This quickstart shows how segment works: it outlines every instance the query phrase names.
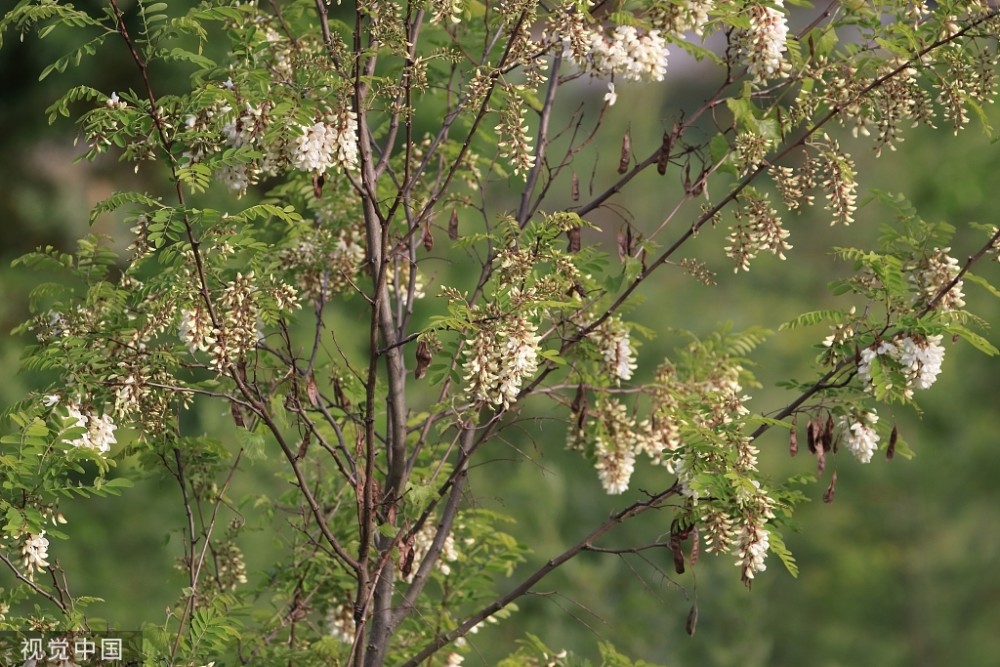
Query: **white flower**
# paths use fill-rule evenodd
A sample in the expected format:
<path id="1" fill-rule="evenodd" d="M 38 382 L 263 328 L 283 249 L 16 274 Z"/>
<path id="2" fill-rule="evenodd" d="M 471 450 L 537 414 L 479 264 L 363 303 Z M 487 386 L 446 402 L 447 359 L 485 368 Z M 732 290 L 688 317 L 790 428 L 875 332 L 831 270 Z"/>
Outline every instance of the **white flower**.
<path id="1" fill-rule="evenodd" d="M 634 469 L 635 453 L 630 445 L 619 440 L 609 444 L 604 437 L 597 437 L 595 449 L 596 457 L 595 467 L 604 490 L 610 495 L 617 495 L 627 491 Z"/>
<path id="2" fill-rule="evenodd" d="M 788 28 L 784 14 L 777 9 L 753 2 L 750 8 L 750 29 L 744 36 L 744 50 L 748 63 L 748 70 L 755 81 L 761 82 L 782 73 L 786 66 L 782 55 L 786 50 L 786 41 Z M 774 4 L 781 8 L 783 0 L 775 0 Z"/>
<path id="3" fill-rule="evenodd" d="M 109 98 L 107 99 L 105 103 L 108 108 L 121 110 L 127 108 L 127 103 L 123 100 L 120 99 L 116 92 L 113 92 Z"/>
<path id="4" fill-rule="evenodd" d="M 534 374 L 538 366 L 537 357 L 540 338 L 536 333 L 536 327 L 533 322 L 522 316 L 516 320 L 514 326 L 508 333 L 502 364 L 499 375 L 500 391 L 500 397 L 505 408 L 509 407 L 509 403 L 515 400 L 524 379 Z"/>
<path id="5" fill-rule="evenodd" d="M 878 356 L 887 355 L 891 358 L 895 358 L 897 353 L 897 349 L 895 345 L 888 341 L 880 341 L 877 346 L 867 348 L 860 352 L 860 361 L 858 365 L 858 374 L 866 388 L 870 391 L 872 387 L 871 369 L 873 360 Z"/>
<path id="6" fill-rule="evenodd" d="M 612 82 L 608 82 L 608 92 L 605 94 L 604 99 L 608 104 L 609 106 L 613 106 L 617 100 L 617 94 L 615 88 L 615 84 Z"/>
<path id="7" fill-rule="evenodd" d="M 301 135 L 296 138 L 291 160 L 294 167 L 303 171 L 322 173 L 338 164 L 347 168 L 354 168 L 358 165 L 357 132 L 356 114 L 345 109 L 333 123 L 316 122 L 309 126 L 300 126 Z"/>
<path id="8" fill-rule="evenodd" d="M 45 407 L 49 408 L 54 406 L 58 404 L 60 400 L 60 396 L 57 394 L 51 394 L 45 396 L 42 402 Z"/>
<path id="9" fill-rule="evenodd" d="M 935 248 L 932 255 L 923 262 L 918 269 L 910 273 L 909 280 L 918 291 L 917 298 L 917 305 L 927 303 L 938 295 L 940 291 L 950 284 L 959 274 L 961 267 L 957 259 L 949 255 L 950 248 Z M 963 308 L 965 305 L 962 280 L 957 280 L 953 286 L 940 298 L 936 305 L 943 311 L 949 311 Z"/>
<path id="10" fill-rule="evenodd" d="M 336 136 L 332 129 L 324 123 L 317 122 L 310 126 L 300 126 L 301 134 L 296 138 L 294 151 L 292 155 L 292 163 L 294 167 L 303 171 L 322 173 L 332 167 L 335 162 L 335 146 Z"/>
<path id="11" fill-rule="evenodd" d="M 596 340 L 604 359 L 606 372 L 617 380 L 630 380 L 634 371 L 637 367 L 635 350 L 632 345 L 628 330 L 617 318 L 613 318 L 591 334 Z"/>
<path id="12" fill-rule="evenodd" d="M 668 52 L 666 42 L 658 31 L 654 30 L 641 35 L 635 27 L 620 25 L 608 37 L 602 29 L 591 31 L 589 35 L 589 49 L 586 55 L 592 68 L 601 74 L 622 76 L 625 80 L 639 81 L 663 81 L 666 72 Z M 589 63 L 577 63 L 583 67 Z"/>
<path id="13" fill-rule="evenodd" d="M 875 357 L 885 355 L 898 364 L 906 382 L 904 392 L 907 397 L 912 396 L 914 388 L 926 389 L 932 386 L 941 371 L 945 350 L 941 343 L 942 335 L 924 337 L 903 336 L 897 339 L 897 343 L 882 341 L 877 345 L 861 351 L 858 367 L 858 374 L 867 390 L 871 391 L 873 387 L 871 372 L 872 363 Z"/>
<path id="14" fill-rule="evenodd" d="M 434 0 L 432 3 L 433 10 L 432 23 L 439 23 L 446 15 L 451 23 L 456 24 L 461 22 L 463 10 L 463 0 Z"/>
<path id="15" fill-rule="evenodd" d="M 182 309 L 178 331 L 178 336 L 188 347 L 192 354 L 198 351 L 208 351 L 215 342 L 213 335 L 213 327 L 208 314 L 206 310 L 199 307 L 192 309 Z"/>
<path id="16" fill-rule="evenodd" d="M 464 660 L 464 657 L 460 654 L 456 652 L 452 652 L 447 655 L 444 667 L 459 667 Z"/>
<path id="17" fill-rule="evenodd" d="M 878 449 L 879 436 L 874 429 L 874 425 L 878 420 L 878 416 L 875 410 L 853 418 L 841 417 L 839 421 L 841 428 L 848 427 L 846 447 L 861 463 L 869 463 L 873 455 Z"/>
<path id="18" fill-rule="evenodd" d="M 23 566 L 26 570 L 29 578 L 33 577 L 34 572 L 49 567 L 48 559 L 48 550 L 49 542 L 45 536 L 45 530 L 39 534 L 33 536 L 29 534 L 28 538 L 22 547 L 22 560 Z"/>
<path id="19" fill-rule="evenodd" d="M 76 447 L 83 447 L 93 449 L 103 454 L 110 451 L 111 445 L 117 442 L 113 432 L 117 429 L 111 415 L 98 415 L 92 412 L 83 413 L 77 404 L 69 403 L 66 407 L 66 415 L 65 420 L 69 422 L 68 428 L 83 428 L 87 431 L 75 439 L 64 441 L 70 445 Z"/>
<path id="20" fill-rule="evenodd" d="M 921 341 L 916 341 L 911 337 L 902 338 L 899 345 L 899 356 L 898 360 L 910 382 L 920 389 L 927 389 L 934 383 L 941 370 L 945 349 L 940 344 L 942 335 L 928 337 Z"/>
<path id="21" fill-rule="evenodd" d="M 737 566 L 741 567 L 743 579 L 748 581 L 754 578 L 755 573 L 766 570 L 765 560 L 769 546 L 769 531 L 751 525 L 745 526 L 739 538 L 737 560 Z"/>
<path id="22" fill-rule="evenodd" d="M 465 378 L 469 382 L 468 393 L 473 400 L 482 400 L 503 405 L 505 409 L 516 399 L 524 380 L 536 372 L 538 365 L 538 344 L 541 338 L 536 334 L 537 326 L 522 314 L 498 330 L 482 329 L 466 349 L 466 360 L 463 366 Z"/>
<path id="23" fill-rule="evenodd" d="M 351 606 L 344 604 L 328 610 L 327 619 L 327 625 L 331 636 L 344 643 L 353 644 L 356 634 L 356 627 Z"/>

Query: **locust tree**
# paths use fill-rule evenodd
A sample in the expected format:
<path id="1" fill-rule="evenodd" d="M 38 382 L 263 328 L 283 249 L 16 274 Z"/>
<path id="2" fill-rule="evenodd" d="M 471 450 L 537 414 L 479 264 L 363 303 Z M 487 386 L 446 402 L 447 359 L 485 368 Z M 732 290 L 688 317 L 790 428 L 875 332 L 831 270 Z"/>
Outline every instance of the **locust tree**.
<path id="1" fill-rule="evenodd" d="M 16 263 L 59 276 L 34 290 L 23 368 L 52 379 L 50 388 L 8 408 L 2 448 L 2 565 L 13 578 L 0 597 L 0 628 L 88 629 L 101 604 L 75 596 L 58 559 L 74 535 L 60 508 L 125 488 L 134 475 L 160 475 L 176 484 L 184 582 L 172 607 L 144 627 L 147 658 L 166 665 L 245 664 L 458 665 L 469 650 L 466 638 L 488 622 L 517 623 L 516 604 L 546 576 L 581 554 L 664 549 L 679 572 L 709 551 L 734 560 L 748 587 L 775 558 L 796 569 L 781 537 L 802 492 L 759 471 L 757 438 L 778 428 L 816 457 L 820 473 L 837 450 L 864 463 L 906 448 L 885 410 L 916 404 L 941 371 L 949 339 L 995 354 L 962 290 L 971 280 L 998 291 L 971 269 L 997 257 L 997 228 L 925 222 L 901 197 L 882 196 L 895 213 L 874 247 L 835 247 L 847 275 L 830 283 L 841 307 L 804 313 L 785 325 L 815 331 L 815 376 L 789 383 L 785 405 L 752 405 L 754 348 L 770 334 L 768 322 L 743 330 L 694 331 L 667 357 L 643 354 L 637 338 L 651 334 L 628 316 L 638 291 L 670 274 L 723 289 L 768 253 L 796 263 L 790 221 L 812 207 L 838 226 L 879 224 L 856 210 L 865 179 L 848 150 L 894 151 L 913 125 L 961 132 L 996 95 L 998 11 L 990 2 L 679 0 L 364 0 L 333 4 L 319 0 L 177 3 L 109 0 L 88 11 L 57 0 L 21 0 L 1 18 L 4 39 L 62 39 L 68 53 L 40 74 L 54 77 L 96 54 L 130 61 L 135 76 L 115 90 L 73 86 L 47 110 L 57 128 L 74 116 L 84 159 L 118 159 L 146 175 L 149 191 L 124 190 L 95 205 L 90 219 L 114 216 L 131 234 L 127 250 L 95 235 L 81 240 L 75 253 L 42 247 Z M 477 503 L 469 467 L 490 464 L 512 424 L 543 412 L 544 447 L 568 447 L 593 465 L 576 490 L 621 496 L 620 510 L 594 522 L 560 552 L 527 555 L 533 537 Z M 653 144 L 611 134 L 609 119 L 625 105 L 642 114 L 681 58 L 696 63 L 713 90 L 699 103 L 671 110 Z M 286 536 L 271 568 L 248 572 L 239 544 L 246 515 Z M 544 648 L 543 639 L 526 642 L 505 665 L 579 664 L 572 654 Z M 614 245 L 597 224 L 637 199 L 651 200 L 662 218 L 642 221 L 623 215 Z M 639 547 L 616 540 L 615 528 L 655 509 L 662 528 Z M 278 493 L 234 496 L 251 460 L 273 472 Z M 724 253 L 731 270 L 717 274 L 691 249 L 696 235 Z M 638 466 L 655 469 L 658 488 L 638 490 L 629 483 Z M 204 409 L 228 413 L 226 425 L 206 427 L 195 416 Z M 634 184 L 654 172 L 669 186 L 654 192 Z M 167 66 L 185 71 L 186 85 L 160 80 Z M 607 664 L 632 664 L 605 646 Z M 670 326 L 686 332 L 685 312 L 676 312 Z"/>

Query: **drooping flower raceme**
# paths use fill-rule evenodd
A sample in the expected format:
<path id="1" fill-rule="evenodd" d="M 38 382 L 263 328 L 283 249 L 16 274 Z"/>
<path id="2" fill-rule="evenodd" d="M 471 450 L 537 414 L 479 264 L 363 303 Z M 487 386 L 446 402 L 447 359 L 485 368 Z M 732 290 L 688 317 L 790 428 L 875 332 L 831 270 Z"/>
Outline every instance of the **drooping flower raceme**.
<path id="1" fill-rule="evenodd" d="M 655 30 L 642 34 L 635 27 L 622 25 L 615 28 L 609 36 L 603 29 L 590 31 L 586 54 L 571 53 L 579 66 L 589 68 L 598 73 L 634 81 L 663 81 L 666 72 L 668 52 L 666 40 Z M 584 62 L 579 62 L 582 55 Z"/>
<path id="2" fill-rule="evenodd" d="M 926 389 L 932 386 L 940 372 L 945 352 L 944 348 L 940 343 L 942 339 L 942 335 L 937 335 L 918 340 L 911 337 L 906 337 L 900 340 L 898 347 L 899 355 L 898 360 L 907 376 L 908 381 L 920 389 Z"/>
<path id="3" fill-rule="evenodd" d="M 182 309 L 178 331 L 179 336 L 193 354 L 198 351 L 208 351 L 215 342 L 213 335 L 213 326 L 207 310 L 199 305 L 195 305 L 191 308 Z"/>
<path id="4" fill-rule="evenodd" d="M 787 66 L 783 59 L 783 53 L 787 50 L 786 41 L 788 30 L 786 18 L 780 10 L 773 7 L 769 7 L 755 2 L 750 4 L 749 11 L 750 28 L 744 35 L 743 51 L 746 58 L 748 71 L 755 81 L 762 82 L 781 74 Z M 774 4 L 782 8 L 783 0 L 775 0 Z"/>
<path id="5" fill-rule="evenodd" d="M 117 427 L 109 414 L 99 415 L 91 411 L 85 412 L 76 404 L 70 403 L 66 405 L 65 425 L 70 428 L 82 428 L 86 430 L 83 434 L 72 440 L 65 440 L 66 443 L 75 447 L 83 447 L 95 450 L 102 454 L 109 452 L 112 444 L 117 442 L 114 433 Z"/>
<path id="6" fill-rule="evenodd" d="M 878 420 L 878 414 L 874 410 L 860 415 L 840 417 L 839 424 L 842 429 L 846 429 L 846 439 L 845 446 L 861 463 L 869 463 L 873 455 L 878 450 L 878 442 L 880 438 L 874 428 Z"/>
<path id="7" fill-rule="evenodd" d="M 22 547 L 22 564 L 26 572 L 29 579 L 33 578 L 34 573 L 48 567 L 48 550 L 49 542 L 45 535 L 45 530 L 37 535 L 29 535 Z"/>
<path id="8" fill-rule="evenodd" d="M 594 331 L 591 335 L 596 341 L 604 358 L 605 372 L 617 381 L 631 379 L 633 373 L 636 368 L 636 356 L 628 330 L 617 318 L 611 318 L 602 326 Z"/>
<path id="9" fill-rule="evenodd" d="M 469 383 L 467 393 L 471 399 L 486 401 L 495 404 L 501 404 L 506 408 L 515 400 L 524 380 L 534 374 L 538 366 L 538 344 L 541 338 L 536 334 L 537 326 L 524 314 L 518 314 L 510 321 L 497 325 L 488 325 L 481 328 L 466 350 L 466 360 L 463 366 L 465 378 Z"/>
<path id="10" fill-rule="evenodd" d="M 655 3 L 651 10 L 651 19 L 657 28 L 663 28 L 666 32 L 679 34 L 691 30 L 696 36 L 702 36 L 709 19 L 709 15 L 715 5 L 715 0 L 683 0 L 683 1 L 663 3 Z"/>
<path id="11" fill-rule="evenodd" d="M 353 644 L 356 634 L 356 632 L 352 606 L 344 604 L 339 606 L 331 608 L 328 612 L 326 618 L 329 634 L 336 639 L 347 644 Z"/>
<path id="12" fill-rule="evenodd" d="M 749 525 L 744 527 L 738 541 L 737 554 L 737 566 L 741 568 L 744 581 L 752 580 L 757 572 L 766 570 L 766 556 L 769 549 L 769 531 L 757 526 Z"/>
<path id="13" fill-rule="evenodd" d="M 917 289 L 917 304 L 921 305 L 929 303 L 957 277 L 960 271 L 959 261 L 949 255 L 950 248 L 935 248 L 932 254 L 909 274 L 910 283 Z M 958 280 L 941 297 L 936 304 L 937 308 L 946 312 L 963 308 L 965 305 L 962 280 Z"/>
<path id="14" fill-rule="evenodd" d="M 352 169 L 358 165 L 357 134 L 356 113 L 345 110 L 332 122 L 317 121 L 311 125 L 300 127 L 301 135 L 296 138 L 291 158 L 292 165 L 297 169 L 315 173 L 322 173 L 337 165 Z"/>
<path id="15" fill-rule="evenodd" d="M 634 470 L 636 450 L 638 445 L 638 439 L 635 433 L 634 421 L 623 404 L 613 399 L 607 399 L 596 406 L 595 411 L 601 423 L 602 431 L 595 439 L 595 466 L 600 481 L 606 493 L 613 495 L 621 494 L 627 490 Z"/>
<path id="16" fill-rule="evenodd" d="M 945 350 L 941 343 L 942 335 L 926 336 L 904 336 L 895 340 L 898 342 L 882 341 L 860 352 L 860 360 L 858 366 L 858 374 L 868 392 L 873 390 L 872 366 L 876 357 L 884 356 L 897 364 L 905 379 L 904 396 L 912 397 L 914 388 L 926 389 L 932 386 L 940 372 Z"/>

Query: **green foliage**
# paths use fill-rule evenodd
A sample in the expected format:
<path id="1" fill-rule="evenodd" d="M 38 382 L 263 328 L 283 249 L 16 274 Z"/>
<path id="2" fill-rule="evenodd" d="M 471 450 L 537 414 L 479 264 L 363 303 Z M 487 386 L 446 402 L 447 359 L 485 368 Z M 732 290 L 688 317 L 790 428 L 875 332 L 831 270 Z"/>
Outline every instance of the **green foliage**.
<path id="1" fill-rule="evenodd" d="M 845 3 L 835 13 L 789 2 L 810 16 L 802 33 L 786 33 L 786 7 L 767 3 L 715 3 L 705 14 L 684 3 L 628 2 L 599 17 L 585 3 L 373 2 L 351 8 L 309 2 L 184 4 L 111 0 L 92 14 L 50 1 L 21 1 L 0 19 L 0 28 L 55 36 L 67 47 L 40 75 L 87 70 L 86 57 L 126 53 L 136 75 L 110 93 L 76 84 L 47 108 L 50 123 L 73 115 L 93 169 L 110 153 L 145 179 L 108 196 L 90 211 L 95 232 L 126 227 L 128 234 L 86 236 L 71 253 L 49 244 L 14 262 L 14 269 L 46 272 L 18 333 L 34 338 L 21 365 L 35 385 L 7 415 L 0 448 L 3 561 L 18 583 L 0 602 L 18 624 L 75 628 L 103 605 L 69 585 L 56 545 L 82 539 L 64 514 L 141 483 L 168 485 L 177 506 L 162 521 L 178 578 L 166 607 L 145 617 L 147 661 L 174 665 L 245 664 L 455 665 L 480 627 L 510 628 L 540 581 L 572 561 L 668 553 L 678 577 L 695 567 L 702 549 L 734 558 L 743 584 L 760 581 L 770 552 L 796 577 L 800 568 L 785 540 L 806 494 L 803 476 L 763 465 L 757 440 L 779 428 L 796 448 L 801 416 L 820 477 L 839 448 L 867 464 L 877 451 L 913 455 L 887 410 L 915 406 L 940 373 L 947 336 L 991 356 L 998 352 L 962 289 L 966 279 L 999 296 L 994 280 L 969 268 L 996 253 L 994 228 L 968 252 L 954 253 L 966 230 L 925 220 L 904 197 L 876 190 L 871 207 L 856 210 L 862 168 L 831 134 L 836 121 L 867 137 L 877 153 L 896 146 L 908 124 L 966 126 L 969 111 L 990 131 L 984 107 L 994 95 L 997 11 L 946 3 L 927 13 L 895 2 Z M 818 202 L 836 225 L 891 213 L 877 234 L 806 238 L 840 261 L 832 302 L 776 317 L 766 301 L 753 323 L 706 324 L 694 290 L 661 314 L 647 287 L 679 268 L 709 286 L 720 251 L 741 271 L 791 251 L 784 219 Z M 590 505 L 597 489 L 626 498 L 609 514 L 603 506 L 578 537 L 543 550 L 544 502 L 517 516 L 496 509 L 476 469 L 502 470 L 505 457 L 531 463 L 572 487 L 572 504 Z M 678 106 L 652 135 L 616 130 L 615 86 L 664 79 L 668 41 L 715 69 L 719 83 L 699 107 Z M 771 347 L 821 350 L 809 380 L 783 383 L 795 391 L 774 399 L 757 375 L 773 375 Z M 501 665 L 592 665 L 529 634 Z M 601 108 L 566 97 L 576 79 L 611 83 Z M 595 653 L 606 667 L 653 667 L 601 640 Z M 652 224 L 621 206 L 636 192 L 650 194 Z M 673 578 L 651 557 L 640 564 L 665 591 Z M 635 548 L 611 529 L 641 525 Z M 786 407 L 749 408 L 752 390 Z M 654 166 L 667 185 L 644 189 Z M 606 165 L 605 146 L 613 139 L 619 162 Z M 811 327 L 830 326 L 820 346 Z"/>

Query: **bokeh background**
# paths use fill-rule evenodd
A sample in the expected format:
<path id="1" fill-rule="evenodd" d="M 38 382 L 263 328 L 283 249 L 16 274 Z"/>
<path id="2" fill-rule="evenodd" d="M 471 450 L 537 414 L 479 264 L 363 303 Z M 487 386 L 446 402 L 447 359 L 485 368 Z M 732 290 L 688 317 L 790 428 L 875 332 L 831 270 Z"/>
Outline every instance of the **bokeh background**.
<path id="1" fill-rule="evenodd" d="M 507 623 L 475 635 L 465 665 L 494 664 L 527 631 L 554 647 L 594 656 L 598 640 L 609 640 L 630 655 L 668 666 L 837 666 L 842 665 L 994 667 L 1000 655 L 1000 418 L 997 393 L 1000 362 L 959 343 L 949 346 L 943 372 L 933 388 L 921 394 L 922 416 L 910 410 L 880 411 L 883 420 L 895 420 L 916 455 L 913 460 L 876 458 L 865 466 L 842 454 L 831 461 L 823 478 L 805 488 L 812 501 L 798 512 L 798 531 L 785 536 L 802 570 L 794 580 L 773 556 L 750 592 L 743 588 L 731 558 L 706 556 L 683 576 L 672 575 L 669 553 L 648 552 L 643 559 L 587 554 L 548 578 Z M 84 82 L 108 93 L 136 84 L 124 49 L 109 48 L 74 71 L 37 82 L 41 69 L 69 49 L 58 33 L 43 41 L 9 35 L 0 57 L 0 288 L 0 406 L 22 399 L 46 378 L 18 374 L 18 360 L 27 339 L 7 334 L 28 316 L 28 293 L 44 276 L 9 267 L 12 259 L 43 244 L 69 251 L 87 230 L 89 207 L 119 188 L 163 189 L 154 168 L 134 173 L 107 155 L 96 163 L 75 163 L 74 126 L 64 118 L 49 126 L 43 110 L 68 86 Z M 832 259 L 833 246 L 870 244 L 892 213 L 875 203 L 861 207 L 851 228 L 831 228 L 821 208 L 789 219 L 793 249 L 787 262 L 761 257 L 748 274 L 734 275 L 722 252 L 724 230 L 705 230 L 685 256 L 699 256 L 718 274 L 711 288 L 667 269 L 646 287 L 629 315 L 660 335 L 644 342 L 639 360 L 650 368 L 678 342 L 670 326 L 708 333 L 720 322 L 775 327 L 803 311 L 841 304 L 826 291 L 826 283 L 850 270 Z M 73 541 L 51 549 L 69 572 L 74 591 L 107 599 L 94 611 L 120 628 L 162 621 L 182 582 L 175 569 L 181 512 L 176 486 L 150 477 L 123 495 L 64 507 Z M 564 448 L 564 425 L 544 419 L 529 405 L 524 419 L 476 470 L 470 504 L 504 511 L 518 520 L 511 531 L 533 548 L 526 572 L 575 541 L 606 515 L 646 489 L 661 489 L 665 480 L 652 471 L 639 474 L 626 498 L 606 498 L 589 466 Z M 838 132 L 842 146 L 855 156 L 863 187 L 907 194 L 925 219 L 947 221 L 959 228 L 952 254 L 961 258 L 974 251 L 983 237 L 967 229 L 967 222 L 998 223 L 1000 148 L 977 126 L 954 137 L 949 130 L 912 132 L 898 150 L 876 160 L 867 146 Z M 612 175 L 622 134 L 629 131 L 639 154 L 651 150 L 681 111 L 698 107 L 713 74 L 677 57 L 664 86 L 618 87 L 622 101 L 608 112 L 597 177 Z M 780 409 L 792 396 L 775 385 L 784 378 L 810 379 L 815 345 L 827 332 L 806 329 L 778 334 L 753 357 L 764 388 L 754 391 L 753 410 Z M 675 191 L 676 173 L 662 178 L 653 173 L 637 179 L 611 209 L 590 216 L 601 228 L 587 240 L 612 245 L 624 214 L 646 231 L 657 226 Z M 775 478 L 816 472 L 808 453 L 789 459 L 786 434 L 771 432 L 760 441 L 763 465 Z M 243 543 L 250 573 L 274 561 L 276 546 L 265 525 L 249 525 Z M 669 529 L 669 511 L 626 526 L 616 533 L 619 544 L 646 544 Z M 1000 322 L 1000 304 L 977 286 L 965 284 L 971 306 L 992 323 Z M 604 87 L 581 79 L 567 93 L 566 110 L 581 101 L 597 109 Z M 127 227 L 109 217 L 95 230 L 127 244 Z M 260 465 L 247 467 L 243 488 L 274 483 Z M 155 72 L 165 89 L 185 81 L 185 71 Z M 685 634 L 685 621 L 693 603 L 700 609 L 695 636 Z M 834 469 L 839 477 L 834 503 L 820 500 Z M 997 280 L 996 262 L 978 271 Z M 0 587 L 13 584 L 11 573 L 0 571 Z M 994 107 L 987 112 L 1000 128 L 1000 114 Z M 261 604 L 266 606 L 267 586 L 259 584 Z M 1000 336 L 989 330 L 985 337 L 1000 346 Z M 206 413 L 205 424 L 223 417 Z"/>

